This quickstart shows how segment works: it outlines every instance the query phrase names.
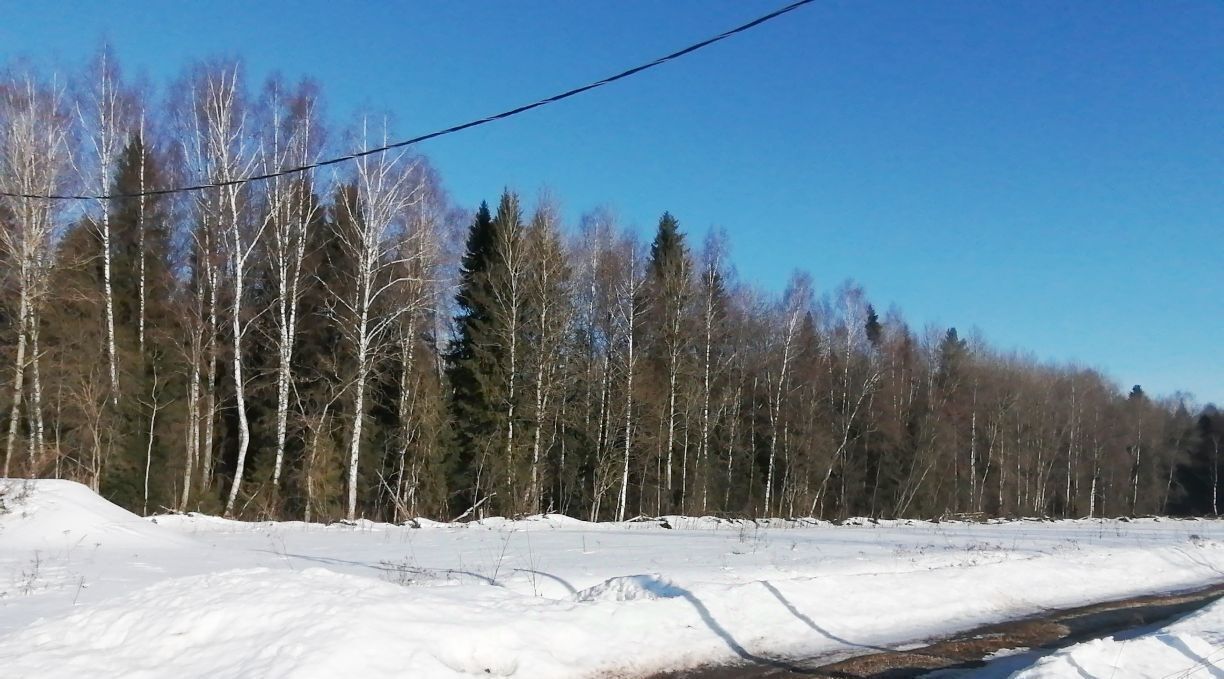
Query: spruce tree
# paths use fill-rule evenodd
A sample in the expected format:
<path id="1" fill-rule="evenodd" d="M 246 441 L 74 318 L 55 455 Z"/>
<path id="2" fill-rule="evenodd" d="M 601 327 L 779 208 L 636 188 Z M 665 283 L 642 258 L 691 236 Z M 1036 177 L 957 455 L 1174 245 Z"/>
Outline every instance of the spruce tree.
<path id="1" fill-rule="evenodd" d="M 937 383 L 946 393 L 955 391 L 962 376 L 963 364 L 968 352 L 968 346 L 965 340 L 960 339 L 956 327 L 951 327 L 946 332 L 939 346 L 938 352 Z"/>
<path id="2" fill-rule="evenodd" d="M 867 309 L 867 318 L 865 324 L 865 330 L 866 338 L 873 348 L 879 348 L 881 342 L 883 329 L 877 313 L 872 305 L 868 304 Z"/>
<path id="3" fill-rule="evenodd" d="M 661 278 L 683 264 L 683 260 L 687 253 L 684 241 L 684 235 L 680 232 L 678 220 L 668 212 L 664 212 L 660 219 L 655 237 L 651 245 L 649 267 L 652 275 Z"/>
<path id="4" fill-rule="evenodd" d="M 291 425 L 298 434 L 288 439 L 282 514 L 302 514 L 307 520 L 342 516 L 344 416 L 342 398 L 351 376 L 352 359 L 337 318 L 338 300 L 350 296 L 351 273 L 357 266 L 339 239 L 345 211 L 341 206 L 347 200 L 353 200 L 354 187 L 347 185 L 337 188 L 328 209 L 315 212 L 318 223 L 309 227 L 302 270 L 303 285 L 298 310 L 300 327 L 296 335 L 292 363 L 295 422 Z"/>
<path id="5" fill-rule="evenodd" d="M 166 307 L 170 285 L 170 250 L 168 224 L 169 217 L 165 198 L 161 196 L 147 196 L 143 198 L 122 198 L 110 202 L 113 257 L 112 264 L 117 324 L 128 328 L 133 336 L 138 338 L 140 319 L 140 287 L 143 259 L 143 275 L 146 283 L 145 298 L 146 327 L 161 327 L 168 321 Z M 160 164 L 148 152 L 137 136 L 124 149 L 118 162 L 112 192 L 123 194 L 137 193 L 162 185 Z"/>
<path id="6" fill-rule="evenodd" d="M 184 415 L 180 406 L 165 410 L 171 404 L 181 404 L 185 391 L 184 372 L 173 349 L 180 335 L 174 326 L 168 202 L 162 195 L 110 200 L 111 262 L 115 320 L 115 340 L 123 371 L 124 393 L 131 397 L 123 400 L 124 431 L 129 432 L 122 455 L 132 457 L 126 480 L 117 473 L 106 478 L 110 487 L 141 498 L 141 503 L 155 508 L 172 505 L 172 464 L 183 447 L 175 429 Z M 139 136 L 133 136 L 120 154 L 110 192 L 121 195 L 141 193 L 164 185 L 160 163 L 148 150 Z M 149 472 L 150 498 L 144 498 L 144 475 Z"/>
<path id="7" fill-rule="evenodd" d="M 476 501 L 475 486 L 480 456 L 478 449 L 492 434 L 492 404 L 488 402 L 481 380 L 482 369 L 477 360 L 477 346 L 491 319 L 491 289 L 488 275 L 496 254 L 497 226 L 487 204 L 482 202 L 469 228 L 461 264 L 458 290 L 455 297 L 458 312 L 454 319 L 455 333 L 446 353 L 447 374 L 451 390 L 451 405 L 458 476 L 456 486 L 470 491 L 465 498 L 469 506 Z"/>
<path id="8" fill-rule="evenodd" d="M 103 302 L 88 290 L 90 285 L 101 291 L 102 271 L 99 258 L 93 255 L 102 245 L 94 227 L 83 220 L 75 224 L 62 240 L 52 284 L 57 305 L 52 310 L 47 344 L 66 352 L 50 375 L 56 379 L 57 394 L 75 394 L 72 403 L 83 426 L 64 436 L 82 451 L 78 460 L 99 478 L 99 489 L 105 497 L 138 511 L 173 505 L 172 484 L 182 445 L 184 373 L 180 354 L 173 349 L 179 338 L 175 312 L 168 229 L 169 214 L 162 197 L 116 199 L 108 202 L 115 325 L 114 340 L 120 368 L 118 376 L 126 395 L 118 409 L 108 408 L 90 413 L 93 373 L 98 361 L 93 354 L 106 346 L 89 324 L 102 327 Z M 109 190 L 117 195 L 137 193 L 160 186 L 160 166 L 137 137 L 132 139 L 121 152 Z M 84 430 L 105 425 L 105 437 L 95 438 Z"/>
<path id="9" fill-rule="evenodd" d="M 666 211 L 661 217 L 650 251 L 648 266 L 649 324 L 648 353 L 662 398 L 659 411 L 662 418 L 659 428 L 662 469 L 658 482 L 666 491 L 666 506 L 656 507 L 660 511 L 679 508 L 687 489 L 684 485 L 686 469 L 675 470 L 676 435 L 683 408 L 679 402 L 680 374 L 687 360 L 690 341 L 688 306 L 692 295 L 691 262 L 677 219 Z M 677 470 L 681 479 L 677 484 Z"/>

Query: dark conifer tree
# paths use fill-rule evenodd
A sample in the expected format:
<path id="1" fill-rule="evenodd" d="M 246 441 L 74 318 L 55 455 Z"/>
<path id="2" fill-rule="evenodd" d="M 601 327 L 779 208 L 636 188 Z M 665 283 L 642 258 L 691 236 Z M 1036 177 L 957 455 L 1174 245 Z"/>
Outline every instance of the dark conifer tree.
<path id="1" fill-rule="evenodd" d="M 867 319 L 865 323 L 865 331 L 867 339 L 873 348 L 878 348 L 881 342 L 883 329 L 878 316 L 873 306 L 869 304 L 867 307 Z"/>
<path id="2" fill-rule="evenodd" d="M 651 245 L 649 269 L 652 275 L 658 278 L 663 277 L 677 268 L 683 266 L 686 253 L 686 246 L 684 242 L 684 234 L 680 232 L 678 220 L 668 212 L 664 212 L 660 219 L 655 237 Z"/>
<path id="3" fill-rule="evenodd" d="M 144 452 L 151 464 L 149 506 L 154 507 L 173 506 L 174 498 L 157 490 L 168 491 L 174 484 L 163 482 L 175 475 L 181 445 L 181 429 L 185 413 L 182 404 L 186 389 L 185 370 L 174 346 L 181 337 L 173 302 L 175 289 L 172 274 L 169 201 L 162 195 L 111 201 L 112 275 L 119 351 L 138 360 L 131 361 L 132 397 L 124 402 L 138 411 L 140 452 Z M 166 186 L 162 164 L 138 134 L 130 140 L 119 159 L 112 194 L 134 194 Z"/>
<path id="4" fill-rule="evenodd" d="M 946 390 L 954 390 L 960 379 L 964 361 L 967 353 L 967 342 L 959 338 L 958 332 L 954 326 L 947 330 L 939 348 L 938 379 L 940 386 Z"/>
<path id="5" fill-rule="evenodd" d="M 689 279 L 690 259 L 684 236 L 675 217 L 666 211 L 660 219 L 654 240 L 651 245 L 648 266 L 648 301 L 646 346 L 649 366 L 648 377 L 653 382 L 659 401 L 655 411 L 660 419 L 654 429 L 659 440 L 656 446 L 660 459 L 656 461 L 657 483 L 663 492 L 656 492 L 656 497 L 664 497 L 657 511 L 671 511 L 680 505 L 682 489 L 676 478 L 684 472 L 676 469 L 676 440 L 678 424 L 683 408 L 679 402 L 680 376 L 690 339 L 686 313 L 691 292 Z"/>
<path id="6" fill-rule="evenodd" d="M 351 378 L 351 360 L 337 317 L 337 299 L 348 298 L 352 272 L 357 267 L 339 238 L 346 212 L 341 201 L 354 200 L 355 190 L 351 185 L 337 188 L 327 210 L 316 212 L 318 223 L 309 229 L 303 266 L 303 282 L 298 313 L 301 319 L 293 355 L 293 369 L 297 436 L 292 438 L 292 449 L 287 451 L 287 470 L 292 490 L 286 492 L 284 512 L 306 516 L 336 516 L 339 512 L 343 482 L 344 407 L 340 401 Z"/>
<path id="7" fill-rule="evenodd" d="M 482 202 L 469 228 L 461 264 L 459 283 L 455 298 L 458 312 L 454 319 L 454 337 L 447 348 L 446 363 L 451 392 L 451 403 L 456 451 L 457 472 L 456 487 L 470 490 L 459 502 L 476 502 L 474 485 L 480 456 L 478 450 L 492 433 L 491 406 L 486 396 L 477 359 L 477 346 L 491 319 L 491 293 L 488 274 L 494 263 L 497 240 L 497 225 L 486 203 Z"/>

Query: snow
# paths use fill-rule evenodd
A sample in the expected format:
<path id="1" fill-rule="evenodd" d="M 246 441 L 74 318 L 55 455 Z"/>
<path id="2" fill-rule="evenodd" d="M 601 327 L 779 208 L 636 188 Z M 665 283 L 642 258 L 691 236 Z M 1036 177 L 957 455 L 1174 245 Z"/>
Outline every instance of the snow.
<path id="1" fill-rule="evenodd" d="M 1224 601 L 1218 601 L 1200 610 L 1157 630 L 1136 636 L 1120 635 L 1074 645 L 1042 658 L 1032 666 L 1013 675 L 1018 679 L 1049 679 L 1087 676 L 1132 679 L 1151 677 L 1224 677 Z"/>
<path id="2" fill-rule="evenodd" d="M 1224 579 L 1224 522 L 1169 520 L 957 523 L 854 520 L 838 525 L 808 520 L 735 521 L 708 517 L 664 517 L 658 521 L 595 524 L 555 515 L 449 524 L 419 519 L 400 526 L 361 521 L 350 524 L 245 523 L 194 514 L 137 518 L 71 481 L 0 481 L 6 513 L 0 515 L 0 664 L 6 677 L 383 677 L 627 677 L 746 658 L 827 657 L 832 660 L 1043 611 L 1142 594 L 1194 588 Z M 1205 654 L 1223 625 L 1206 618 L 1200 631 L 1176 630 L 1155 643 Z M 1067 664 L 1038 675 L 1066 677 Z"/>
<path id="3" fill-rule="evenodd" d="M 575 601 L 583 602 L 604 601 L 628 601 L 680 597 L 686 592 L 658 574 L 625 576 L 612 578 L 600 584 L 575 593 L 573 597 Z"/>

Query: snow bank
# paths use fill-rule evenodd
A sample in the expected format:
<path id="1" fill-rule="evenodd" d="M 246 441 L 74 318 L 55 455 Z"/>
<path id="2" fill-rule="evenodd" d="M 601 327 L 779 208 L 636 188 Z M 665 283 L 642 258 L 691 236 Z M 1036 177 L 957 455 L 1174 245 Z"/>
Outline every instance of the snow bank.
<path id="1" fill-rule="evenodd" d="M 156 525 L 107 501 L 82 484 L 63 480 L 32 480 L 0 479 L 0 492 L 7 510 L 0 525 L 0 537 L 7 547 L 22 547 L 47 550 L 60 549 L 81 543 L 138 544 L 146 547 L 164 544 L 183 544 L 178 535 L 162 530 Z"/>
<path id="2" fill-rule="evenodd" d="M 470 614 L 438 615 L 437 600 L 427 589 L 412 589 L 318 568 L 298 572 L 263 569 L 236 570 L 167 581 L 58 619 L 41 621 L 0 641 L 0 653 L 7 677 L 162 677 L 166 676 L 273 677 L 334 677 L 358 674 L 380 676 L 437 676 L 476 674 L 508 677 L 516 668 L 513 656 L 500 652 L 493 633 L 479 648 L 465 642 L 464 635 L 483 632 L 475 605 Z"/>
<path id="3" fill-rule="evenodd" d="M 1047 609 L 1204 585 L 1224 578 L 1224 521 L 1096 521 L 981 523 L 865 521 L 843 526 L 802 520 L 742 521 L 702 516 L 596 525 L 555 515 L 449 524 L 417 520 L 401 526 L 368 522 L 325 525 L 296 522 L 244 523 L 191 514 L 142 519 L 111 505 L 77 484 L 39 481 L 7 492 L 0 528 L 0 673 L 8 677 L 433 677 L 509 676 L 527 679 L 633 676 L 706 664 L 798 655 L 837 658 L 905 644 Z"/>

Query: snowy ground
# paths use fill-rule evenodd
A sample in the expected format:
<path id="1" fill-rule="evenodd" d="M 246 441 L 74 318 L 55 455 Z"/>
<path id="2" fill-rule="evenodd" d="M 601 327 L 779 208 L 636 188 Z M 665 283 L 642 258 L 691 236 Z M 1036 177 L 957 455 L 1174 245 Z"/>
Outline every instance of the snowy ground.
<path id="1" fill-rule="evenodd" d="M 1033 666 L 1014 675 L 1022 679 L 1053 679 L 1067 677 L 1110 677 L 1114 679 L 1216 677 L 1224 677 L 1224 601 L 1217 602 L 1162 628 L 1135 635 L 1118 635 L 1075 645 L 1038 660 Z"/>
<path id="2" fill-rule="evenodd" d="M 422 521 L 419 526 L 242 523 L 201 516 L 165 516 L 144 520 L 105 502 L 81 485 L 60 481 L 0 482 L 7 512 L 0 516 L 0 667 L 6 677 L 269 677 L 400 676 L 633 677 L 656 671 L 748 658 L 829 653 L 830 659 L 901 645 L 995 621 L 1107 599 L 1190 588 L 1224 580 L 1224 522 L 1171 520 L 968 523 L 897 522 L 835 526 L 810 522 L 737 523 L 712 519 L 670 518 L 671 530 L 655 524 L 591 524 L 556 516 L 450 525 Z M 1215 605 L 1197 617 L 1204 630 L 1171 629 L 1155 636 L 1164 675 L 1219 647 L 1224 610 Z M 1066 676 L 1071 663 L 1107 661 L 1112 648 L 1084 645 L 1044 659 L 1035 676 Z"/>
<path id="3" fill-rule="evenodd" d="M 938 671 L 931 674 L 931 679 L 960 679 L 970 675 L 977 679 L 1149 679 L 1180 679 L 1224 677 L 1224 600 L 1217 601 L 1171 622 L 1131 630 L 1077 644 L 1053 652 L 1046 650 L 1011 649 L 1000 653 L 984 667 L 969 671 L 959 670 Z"/>

